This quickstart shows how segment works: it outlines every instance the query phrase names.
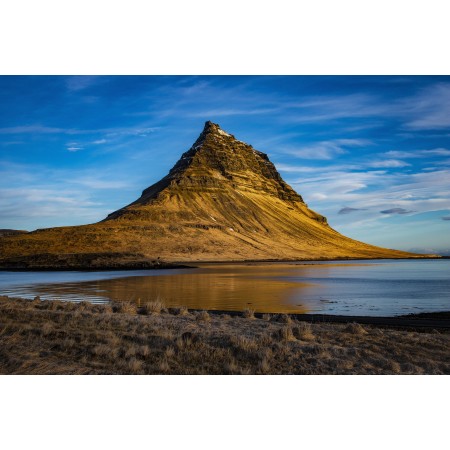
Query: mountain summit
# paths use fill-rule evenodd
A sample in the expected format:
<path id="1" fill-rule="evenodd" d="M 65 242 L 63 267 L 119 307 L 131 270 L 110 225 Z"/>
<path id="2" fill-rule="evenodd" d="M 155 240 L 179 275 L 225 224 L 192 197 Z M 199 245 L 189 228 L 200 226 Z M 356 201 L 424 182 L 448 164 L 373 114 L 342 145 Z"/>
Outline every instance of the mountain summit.
<path id="1" fill-rule="evenodd" d="M 347 238 L 331 228 L 324 217 L 308 208 L 302 197 L 284 181 L 266 154 L 239 140 L 208 120 L 200 135 L 190 149 L 184 153 L 166 176 L 145 190 L 136 201 L 110 214 L 101 222 L 86 226 L 53 228 L 0 239 L 0 267 L 60 268 L 89 267 L 147 267 L 151 261 L 184 262 L 204 261 L 277 260 L 354 258 L 401 258 L 419 256 L 399 251 L 380 248 Z"/>
<path id="2" fill-rule="evenodd" d="M 154 205 L 174 197 L 185 198 L 196 196 L 202 197 L 196 200 L 203 200 L 207 197 L 213 198 L 216 204 L 216 208 L 220 209 L 237 195 L 256 194 L 269 196 L 285 202 L 293 206 L 302 205 L 306 215 L 326 224 L 326 218 L 307 209 L 302 197 L 293 190 L 282 178 L 266 154 L 256 150 L 250 145 L 238 140 L 232 135 L 222 130 L 219 125 L 208 121 L 199 137 L 188 151 L 184 153 L 167 175 L 158 182 L 144 190 L 141 197 L 128 206 L 109 215 L 106 220 L 110 220 L 129 215 L 133 216 L 141 205 Z M 197 211 L 198 217 L 204 216 L 211 220 L 211 214 L 204 215 Z M 236 206 L 243 202 L 241 198 L 233 202 Z M 226 217 L 232 212 L 228 211 L 223 218 L 227 222 Z M 238 211 L 245 216 L 249 211 Z"/>

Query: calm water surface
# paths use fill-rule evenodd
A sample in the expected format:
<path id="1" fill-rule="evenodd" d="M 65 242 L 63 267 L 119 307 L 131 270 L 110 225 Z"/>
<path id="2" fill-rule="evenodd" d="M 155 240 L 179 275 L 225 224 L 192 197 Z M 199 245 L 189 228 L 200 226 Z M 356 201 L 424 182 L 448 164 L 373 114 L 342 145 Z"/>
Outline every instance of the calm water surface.
<path id="1" fill-rule="evenodd" d="M 373 261 L 294 263 L 217 264 L 203 264 L 194 269 L 94 272 L 0 272 L 0 294 L 32 298 L 37 295 L 44 299 L 58 299 L 74 301 L 87 300 L 95 302 L 114 300 L 131 300 L 143 303 L 161 296 L 168 306 L 185 306 L 198 309 L 242 310 L 248 307 L 261 312 L 287 312 L 359 315 L 395 315 L 412 313 L 450 310 L 450 260 L 379 260 Z"/>

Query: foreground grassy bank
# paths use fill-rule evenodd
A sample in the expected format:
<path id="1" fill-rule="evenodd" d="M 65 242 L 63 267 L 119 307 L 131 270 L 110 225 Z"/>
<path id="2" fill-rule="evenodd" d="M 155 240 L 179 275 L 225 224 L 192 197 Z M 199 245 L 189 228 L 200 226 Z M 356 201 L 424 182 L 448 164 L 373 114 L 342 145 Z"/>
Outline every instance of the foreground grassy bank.
<path id="1" fill-rule="evenodd" d="M 265 315 L 256 319 L 251 311 L 245 311 L 239 316 L 201 312 L 190 312 L 184 308 L 165 309 L 160 302 L 150 303 L 138 309 L 134 304 L 120 303 L 109 305 L 78 304 L 55 301 L 25 300 L 0 297 L 0 373 L 5 374 L 450 374 L 450 332 L 436 330 L 421 332 L 381 328 L 372 325 L 319 323 L 311 324 L 295 320 L 285 315 Z"/>

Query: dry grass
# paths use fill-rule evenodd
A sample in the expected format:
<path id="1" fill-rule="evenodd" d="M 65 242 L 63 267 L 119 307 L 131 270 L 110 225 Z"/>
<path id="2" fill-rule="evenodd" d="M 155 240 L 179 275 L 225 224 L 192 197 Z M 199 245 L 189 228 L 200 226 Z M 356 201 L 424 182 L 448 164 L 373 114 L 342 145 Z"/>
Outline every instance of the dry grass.
<path id="1" fill-rule="evenodd" d="M 163 301 L 159 298 L 158 299 L 146 303 L 142 306 L 140 310 L 141 314 L 148 315 L 156 314 L 160 314 L 162 310 L 166 309 L 166 307 Z"/>
<path id="2" fill-rule="evenodd" d="M 108 305 L 78 304 L 60 302 L 15 300 L 0 297 L 0 373 L 7 374 L 450 374 L 450 332 L 412 332 L 355 324 L 311 324 L 297 321 L 285 316 L 274 316 L 267 319 L 232 317 L 203 311 L 192 314 L 173 310 L 166 312 L 162 306 L 157 314 L 136 314 L 137 309 L 128 303 Z"/>
<path id="3" fill-rule="evenodd" d="M 177 308 L 172 308 L 172 310 L 170 312 L 175 315 L 177 315 L 184 316 L 189 315 L 189 310 L 184 306 Z"/>
<path id="4" fill-rule="evenodd" d="M 361 325 L 357 323 L 350 323 L 345 327 L 344 332 L 351 333 L 349 334 L 362 335 L 367 334 L 367 332 L 362 325 Z"/>
<path id="5" fill-rule="evenodd" d="M 243 317 L 247 319 L 251 319 L 255 318 L 254 313 L 256 312 L 253 309 L 247 308 L 243 311 L 242 316 Z"/>
<path id="6" fill-rule="evenodd" d="M 276 316 L 276 320 L 281 323 L 287 324 L 291 324 L 292 322 L 292 320 L 290 316 L 286 314 L 278 314 L 280 315 Z"/>
<path id="7" fill-rule="evenodd" d="M 313 333 L 311 324 L 304 322 L 299 322 L 293 329 L 293 333 L 296 338 L 300 340 L 306 341 L 310 341 L 315 339 L 314 333 Z"/>
<path id="8" fill-rule="evenodd" d="M 271 336 L 272 337 L 274 341 L 286 341 L 294 340 L 295 338 L 292 333 L 292 329 L 289 327 L 286 326 L 279 328 L 274 331 Z"/>
<path id="9" fill-rule="evenodd" d="M 200 322 L 208 322 L 212 319 L 207 311 L 201 311 L 196 314 L 196 320 Z"/>
<path id="10" fill-rule="evenodd" d="M 112 305 L 112 309 L 114 313 L 118 313 L 129 314 L 134 315 L 132 314 L 137 314 L 137 306 L 135 303 L 127 301 L 122 301 L 124 302 L 114 302 Z"/>

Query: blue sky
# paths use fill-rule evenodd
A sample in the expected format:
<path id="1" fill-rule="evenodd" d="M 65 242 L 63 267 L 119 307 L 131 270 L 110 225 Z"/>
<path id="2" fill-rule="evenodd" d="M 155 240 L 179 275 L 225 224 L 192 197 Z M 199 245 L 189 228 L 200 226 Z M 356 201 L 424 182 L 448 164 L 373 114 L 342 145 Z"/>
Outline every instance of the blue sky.
<path id="1" fill-rule="evenodd" d="M 143 189 L 163 177 L 178 159 L 194 142 L 207 119 L 219 123 L 222 128 L 268 154 L 286 181 L 298 191 L 311 208 L 327 216 L 331 226 L 350 237 L 378 245 L 401 249 L 450 254 L 450 77 L 426 76 L 157 76 L 0 76 L 0 228 L 33 229 L 54 226 L 83 224 L 101 220 L 110 212 L 136 199 Z"/>

